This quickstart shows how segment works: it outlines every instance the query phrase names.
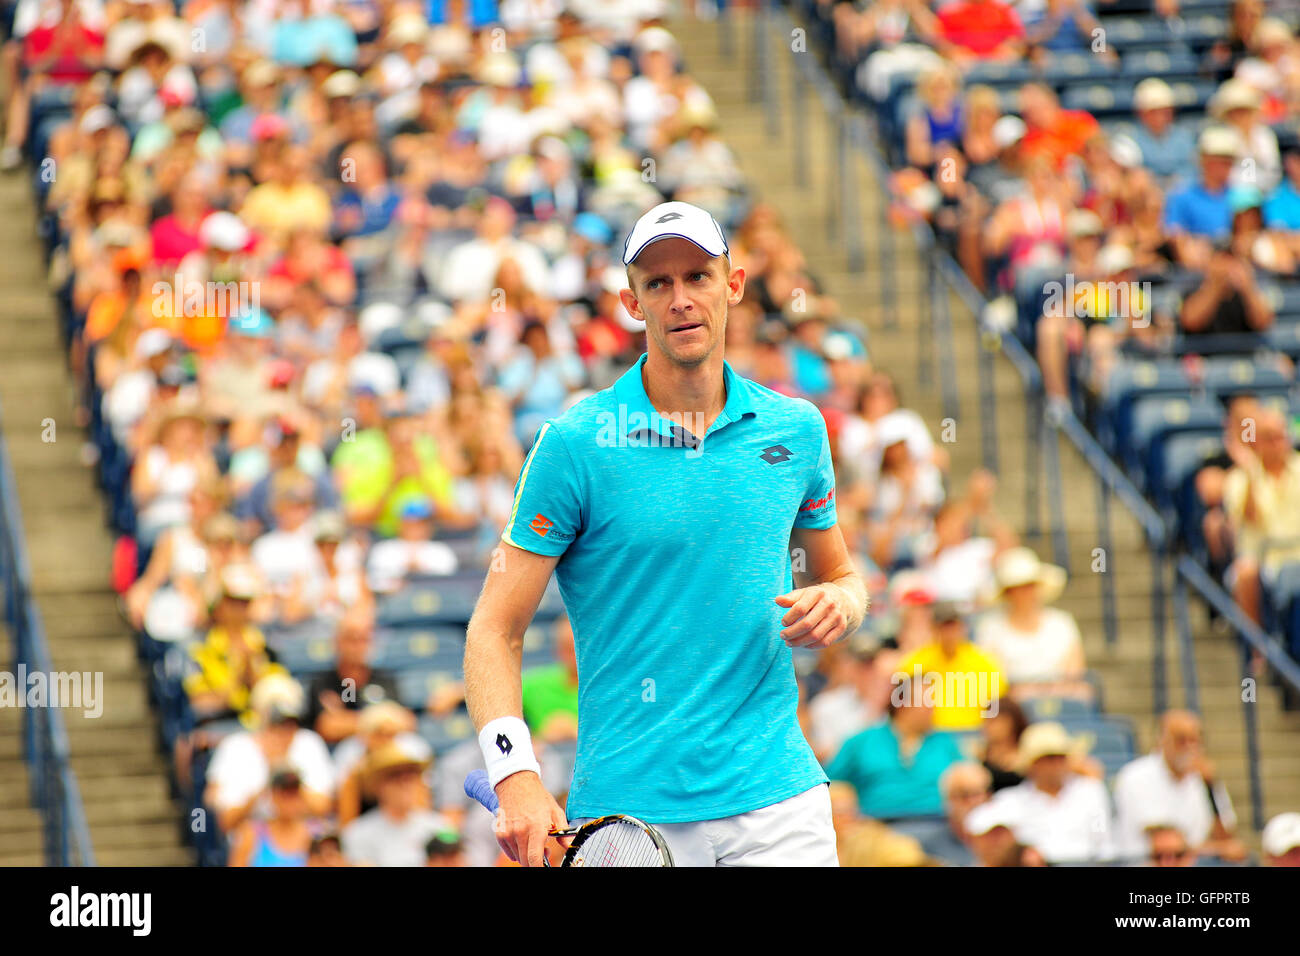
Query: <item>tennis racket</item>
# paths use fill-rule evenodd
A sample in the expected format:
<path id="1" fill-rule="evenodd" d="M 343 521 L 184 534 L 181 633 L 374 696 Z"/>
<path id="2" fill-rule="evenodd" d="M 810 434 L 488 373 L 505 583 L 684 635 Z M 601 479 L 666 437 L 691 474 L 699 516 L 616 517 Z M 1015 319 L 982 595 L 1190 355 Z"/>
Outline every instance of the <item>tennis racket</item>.
<path id="1" fill-rule="evenodd" d="M 560 867 L 616 867 L 653 868 L 674 866 L 669 848 L 659 832 L 652 826 L 632 816 L 613 814 L 594 819 L 581 826 L 550 830 L 550 837 L 573 837 Z M 478 769 L 467 775 L 464 785 L 465 793 L 494 814 L 499 810 L 499 801 L 484 770 Z M 550 866 L 544 857 L 544 865 Z"/>

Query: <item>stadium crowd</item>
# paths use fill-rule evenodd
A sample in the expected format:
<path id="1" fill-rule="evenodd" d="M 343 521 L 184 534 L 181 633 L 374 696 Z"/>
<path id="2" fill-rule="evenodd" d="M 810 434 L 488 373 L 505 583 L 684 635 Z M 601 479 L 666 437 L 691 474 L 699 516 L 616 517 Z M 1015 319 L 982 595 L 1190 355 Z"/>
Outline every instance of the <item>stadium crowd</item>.
<path id="1" fill-rule="evenodd" d="M 489 865 L 500 862 L 487 814 L 468 807 L 458 784 L 479 758 L 455 669 L 427 667 L 438 641 L 420 622 L 455 623 L 491 564 L 525 456 L 540 424 L 610 383 L 643 352 L 644 335 L 619 304 L 621 240 L 641 212 L 667 197 L 703 205 L 724 225 L 747 290 L 728 318 L 726 358 L 741 375 L 822 408 L 835 459 L 839 521 L 876 598 L 870 627 L 820 656 L 796 655 L 805 731 L 830 774 L 844 863 L 995 865 L 1244 857 L 1229 802 L 1203 755 L 1195 716 L 1168 714 L 1156 753 L 1109 768 L 1045 708 L 1097 707 L 1077 623 L 1054 603 L 1066 582 L 997 515 L 991 474 L 951 475 L 947 453 L 886 371 L 873 367 L 864 327 L 827 294 L 773 207 L 751 201 L 708 94 L 686 73 L 661 0 L 475 0 L 465 3 L 388 0 L 17 0 L 4 56 L 10 91 L 2 165 L 14 169 L 30 156 L 88 442 L 120 539 L 113 576 L 152 673 L 179 792 L 216 824 L 195 844 L 234 865 Z M 834 7 L 841 52 L 895 51 L 914 26 L 948 60 L 925 73 L 924 112 L 906 131 L 908 169 L 896 183 L 934 183 L 936 224 L 978 279 L 1014 292 L 1051 246 L 1097 275 L 1121 276 L 1162 256 L 1187 267 L 1217 262 L 1183 326 L 1266 328 L 1271 318 L 1254 293 L 1260 235 L 1283 263 L 1295 237 L 1253 228 L 1251 242 L 1214 252 L 1208 242 L 1295 198 L 1300 150 L 1279 151 L 1258 117 L 1284 115 L 1288 100 L 1229 85 L 1218 101 L 1229 124 L 1199 138 L 1205 181 L 1178 192 L 1168 236 L 1161 228 L 1164 179 L 1141 171 L 1144 149 L 1099 139 L 1095 123 L 1031 84 L 1020 93 L 1024 120 L 998 115 L 996 97 L 962 87 L 960 70 L 977 58 L 1021 55 L 1020 21 L 998 0 L 961 0 L 933 14 L 917 2 Z M 524 705 L 552 791 L 563 796 L 577 731 L 573 633 L 554 612 L 525 658 Z M 1044 366 L 1063 399 L 1070 354 L 1094 373 L 1130 340 L 1100 305 L 1082 324 L 1038 316 Z M 1270 457 L 1255 471 L 1223 479 L 1225 529 L 1268 508 L 1250 482 L 1296 471 Z M 1254 207 L 1225 182 L 1244 141 L 1257 161 Z M 1048 4 L 1035 34 L 1090 21 L 1080 4 Z M 1298 862 L 1297 821 L 1284 817 L 1265 854 Z M 1192 153 L 1150 123 L 1166 173 L 1189 166 Z M 1291 40 L 1269 55 L 1280 85 L 1289 77 Z M 988 9 L 1006 18 L 1006 38 L 972 26 Z M 1255 42 L 1246 35 L 1216 54 L 1223 70 Z"/>

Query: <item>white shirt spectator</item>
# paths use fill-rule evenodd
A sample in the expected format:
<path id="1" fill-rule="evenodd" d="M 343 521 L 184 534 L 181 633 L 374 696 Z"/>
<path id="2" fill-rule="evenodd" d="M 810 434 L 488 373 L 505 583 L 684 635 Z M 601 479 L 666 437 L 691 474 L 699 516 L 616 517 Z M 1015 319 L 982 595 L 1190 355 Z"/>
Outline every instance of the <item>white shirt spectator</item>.
<path id="1" fill-rule="evenodd" d="M 1048 683 L 1068 679 L 1067 664 L 1083 642 L 1074 616 L 1065 611 L 1049 607 L 1042 609 L 1040 625 L 1036 633 L 1027 633 L 1012 627 L 1001 609 L 994 611 L 980 622 L 976 630 L 976 642 L 1002 661 L 1007 679 L 1013 683 Z"/>
<path id="2" fill-rule="evenodd" d="M 367 566 L 368 579 L 371 589 L 377 593 L 389 593 L 399 589 L 408 575 L 450 575 L 456 572 L 458 564 L 455 554 L 445 543 L 432 541 L 410 541 L 399 539 L 389 539 L 375 543 L 371 548 Z"/>
<path id="3" fill-rule="evenodd" d="M 270 776 L 270 768 L 252 733 L 240 731 L 224 738 L 215 749 L 207 774 L 208 783 L 215 786 L 213 800 L 214 810 L 222 811 L 241 806 L 268 787 Z M 333 793 L 335 785 L 334 771 L 327 746 L 315 732 L 307 729 L 298 729 L 286 754 L 286 763 L 298 772 L 304 786 L 317 793 L 328 795 Z M 256 811 L 261 816 L 270 807 L 260 804 Z"/>
<path id="4" fill-rule="evenodd" d="M 441 830 L 449 828 L 449 823 L 445 817 L 431 811 L 415 810 L 400 822 L 392 820 L 376 808 L 364 814 L 345 827 L 341 833 L 341 848 L 345 857 L 354 864 L 367 864 L 382 867 L 420 867 L 426 863 L 426 847 L 429 840 Z"/>
<path id="5" fill-rule="evenodd" d="M 1163 754 L 1157 751 L 1126 764 L 1117 774 L 1114 784 L 1116 811 L 1116 838 L 1121 855 L 1135 859 L 1145 857 L 1148 851 L 1145 828 L 1159 824 L 1176 826 L 1192 848 L 1200 846 L 1210 838 L 1215 816 L 1205 781 L 1197 772 L 1191 771 L 1180 778 L 1174 776 Z M 1221 783 L 1215 783 L 1215 800 L 1229 829 L 1236 824 L 1236 819 L 1228 793 Z"/>
<path id="6" fill-rule="evenodd" d="M 841 455 L 854 461 L 873 475 L 878 472 L 882 452 L 877 435 L 883 426 L 887 430 L 895 427 L 904 435 L 907 446 L 913 458 L 920 462 L 929 462 L 933 460 L 934 442 L 924 421 L 919 414 L 909 409 L 899 408 L 883 416 L 874 424 L 856 415 L 851 415 L 846 418 L 841 434 L 839 446 Z"/>
<path id="7" fill-rule="evenodd" d="M 1112 858 L 1111 817 L 1109 798 L 1103 781 L 1071 773 L 1063 787 L 1054 798 L 1040 790 L 1030 781 L 998 791 L 991 800 L 1012 824 L 1012 831 L 1019 842 L 1037 849 L 1048 863 L 1102 861 Z"/>
<path id="8" fill-rule="evenodd" d="M 971 538 L 945 549 L 920 567 L 938 600 L 948 600 L 971 604 L 992 588 L 993 582 L 992 566 L 996 543 L 990 538 Z"/>
<path id="9" fill-rule="evenodd" d="M 497 244 L 476 238 L 453 248 L 443 261 L 433 264 L 439 278 L 438 285 L 445 297 L 453 301 L 479 303 L 488 300 L 501 261 L 510 257 L 519 265 L 525 281 L 533 290 L 544 291 L 551 289 L 549 265 L 539 248 L 526 241 L 509 237 Z"/>
<path id="10" fill-rule="evenodd" d="M 314 587 L 319 587 L 325 572 L 314 539 L 310 523 L 295 531 L 270 531 L 256 539 L 251 547 L 251 559 L 261 572 L 271 589 L 279 593 L 285 593 L 291 588 L 295 580 L 301 579 L 307 592 Z"/>

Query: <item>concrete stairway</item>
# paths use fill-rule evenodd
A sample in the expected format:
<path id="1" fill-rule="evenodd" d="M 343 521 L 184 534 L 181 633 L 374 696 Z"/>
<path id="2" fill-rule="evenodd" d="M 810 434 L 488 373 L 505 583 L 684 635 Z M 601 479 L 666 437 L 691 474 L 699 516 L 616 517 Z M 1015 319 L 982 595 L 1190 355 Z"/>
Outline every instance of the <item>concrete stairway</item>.
<path id="1" fill-rule="evenodd" d="M 53 667 L 57 670 L 103 673 L 103 716 L 88 718 L 80 708 L 62 710 L 98 864 L 105 865 L 189 865 L 193 858 L 181 841 L 181 815 L 170 797 L 164 758 L 157 754 L 155 728 L 131 635 L 118 614 L 109 584 L 112 538 L 104 523 L 104 508 L 92 474 L 78 459 L 85 436 L 73 423 L 72 389 L 34 225 L 36 219 L 28 179 L 22 174 L 0 178 L 0 221 L 10 224 L 0 235 L 0 410 L 17 483 L 35 596 L 44 620 Z M 0 863 L 41 863 L 39 816 L 29 809 L 17 733 L 19 713 L 0 710 Z M 54 420 L 54 441 L 43 441 L 47 420 Z"/>
<path id="2" fill-rule="evenodd" d="M 843 204 L 831 199 L 835 165 L 833 126 L 820 100 L 809 90 L 796 105 L 792 93 L 796 57 L 814 57 L 813 52 L 796 52 L 794 38 L 769 31 L 767 64 L 780 106 L 780 121 L 770 129 L 761 103 L 751 99 L 754 31 L 751 11 L 738 9 L 727 22 L 682 21 L 672 27 L 683 48 L 686 69 L 712 94 L 720 113 L 720 135 L 733 148 L 758 199 L 776 206 L 812 268 L 847 316 L 861 320 L 868 330 L 871 362 L 897 377 L 904 403 L 924 417 L 936 438 L 942 434 L 941 366 L 923 383 L 918 374 L 918 324 L 922 319 L 923 268 L 910 234 L 894 231 L 897 251 L 890 274 L 899 299 L 892 309 L 884 302 L 878 225 L 887 193 L 864 158 L 857 157 L 859 219 L 865 235 L 866 269 L 850 272 L 842 239 L 828 237 L 828 211 Z M 1114 498 L 1110 507 L 1112 538 L 1103 571 L 1114 581 L 1119 625 L 1114 648 L 1105 642 L 1101 599 L 1103 572 L 1093 572 L 1095 548 L 1099 548 L 1097 487 L 1093 473 L 1064 437 L 1058 441 L 1064 518 L 1072 575 L 1060 606 L 1075 614 L 1084 635 L 1089 664 L 1102 674 L 1107 712 L 1133 717 L 1142 751 L 1154 744 L 1156 724 L 1152 686 L 1152 567 L 1140 527 Z M 1199 608 L 1192 616 L 1208 744 L 1243 821 L 1248 823 L 1249 795 L 1240 694 L 1240 662 L 1230 642 L 1211 633 Z M 1040 440 L 1027 434 L 1022 382 L 1009 360 L 998 356 L 994 373 L 999 461 L 998 509 L 1024 534 L 1027 527 L 1026 443 Z M 1276 688 L 1260 686 L 1257 705 L 1267 814 L 1300 808 L 1300 714 L 1282 712 Z M 973 317 L 956 295 L 949 299 L 956 355 L 952 374 L 959 398 L 954 441 L 947 445 L 957 486 L 982 462 L 976 339 Z M 1177 642 L 1171 607 L 1166 609 L 1166 643 L 1171 707 L 1183 704 Z M 808 182 L 798 181 L 794 138 L 801 130 L 808 153 Z M 1051 561 L 1052 541 L 1045 535 L 1025 541 Z M 1047 489 L 1042 486 L 1038 528 L 1048 528 Z"/>

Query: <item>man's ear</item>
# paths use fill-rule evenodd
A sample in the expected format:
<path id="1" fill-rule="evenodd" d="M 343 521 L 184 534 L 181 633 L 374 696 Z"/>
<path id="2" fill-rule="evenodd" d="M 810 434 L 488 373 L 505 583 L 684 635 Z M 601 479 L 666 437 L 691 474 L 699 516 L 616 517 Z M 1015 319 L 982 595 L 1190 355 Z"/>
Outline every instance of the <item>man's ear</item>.
<path id="1" fill-rule="evenodd" d="M 630 289 L 624 289 L 619 292 L 619 298 L 625 309 L 633 319 L 644 322 L 645 320 L 635 293 Z"/>
<path id="2" fill-rule="evenodd" d="M 728 303 L 731 305 L 738 305 L 744 297 L 745 279 L 745 272 L 743 268 L 738 267 L 732 270 L 728 278 Z"/>

